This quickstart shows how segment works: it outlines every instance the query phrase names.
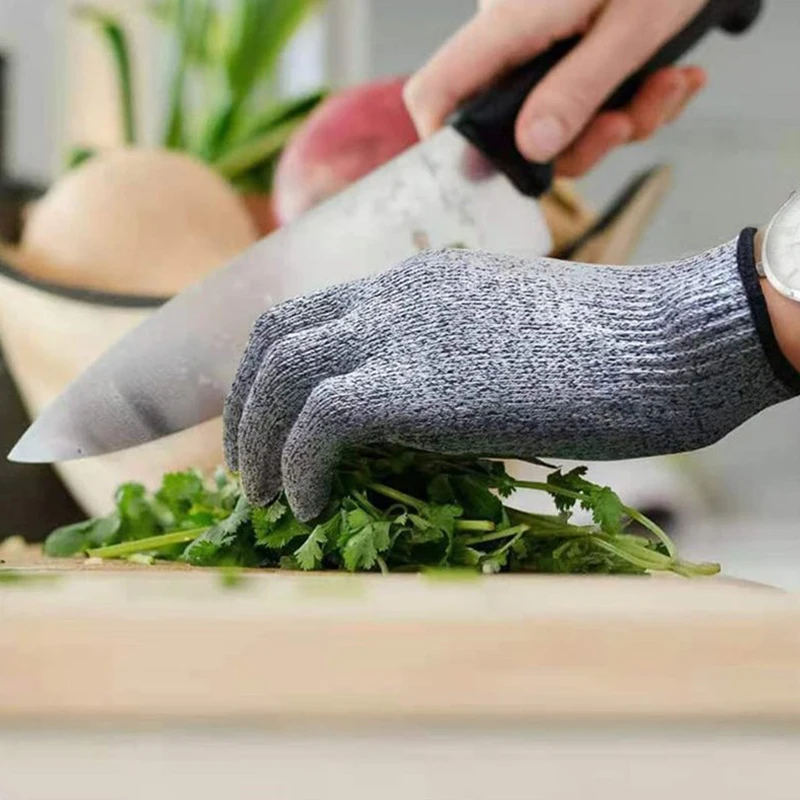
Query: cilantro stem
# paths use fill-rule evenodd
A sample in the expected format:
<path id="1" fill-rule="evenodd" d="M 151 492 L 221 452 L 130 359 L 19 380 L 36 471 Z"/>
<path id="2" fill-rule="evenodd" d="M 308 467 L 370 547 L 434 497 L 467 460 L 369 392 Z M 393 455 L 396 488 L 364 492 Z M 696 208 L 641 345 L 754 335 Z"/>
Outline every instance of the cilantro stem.
<path id="1" fill-rule="evenodd" d="M 623 513 L 631 519 L 637 522 L 658 538 L 667 550 L 671 559 L 675 559 L 677 555 L 677 547 L 669 536 L 657 525 L 635 509 L 623 505 Z M 547 483 L 519 481 L 514 484 L 518 488 L 540 491 L 553 495 L 557 495 L 579 501 L 586 501 L 585 495 Z"/>
<path id="2" fill-rule="evenodd" d="M 514 535 L 509 541 L 497 550 L 492 553 L 490 557 L 496 558 L 504 554 L 520 540 L 528 530 L 528 526 L 522 525 L 516 527 L 516 533 Z M 515 529 L 511 528 L 506 531 L 506 533 L 512 533 Z"/>
<path id="3" fill-rule="evenodd" d="M 495 531 L 496 527 L 495 523 L 487 520 L 455 520 L 454 526 L 456 531 L 467 532 L 478 532 L 480 531 L 491 532 Z"/>
<path id="4" fill-rule="evenodd" d="M 160 549 L 174 545 L 192 542 L 205 532 L 209 528 L 203 527 L 181 531 L 177 531 L 157 536 L 140 539 L 88 550 L 87 555 L 91 557 L 109 559 L 120 558 L 148 551 Z"/>
<path id="5" fill-rule="evenodd" d="M 521 524 L 514 527 L 504 529 L 500 531 L 495 531 L 482 536 L 478 536 L 470 537 L 464 540 L 464 544 L 468 546 L 501 540 L 509 537 L 514 540 L 531 529 L 528 525 Z"/>
<path id="6" fill-rule="evenodd" d="M 397 502 L 404 506 L 413 508 L 418 511 L 422 511 L 428 506 L 424 502 L 391 487 L 381 484 L 368 484 L 366 487 L 374 492 Z M 494 531 L 496 526 L 493 522 L 486 520 L 455 520 L 455 529 L 459 531 Z"/>
<path id="7" fill-rule="evenodd" d="M 666 548 L 671 559 L 676 559 L 678 554 L 676 546 L 670 537 L 655 523 L 636 510 L 627 506 L 623 506 L 624 513 L 631 519 L 637 522 L 648 530 L 658 538 Z"/>
<path id="8" fill-rule="evenodd" d="M 713 576 L 719 574 L 720 570 L 720 564 L 705 562 L 696 564 L 689 562 L 678 561 L 672 569 L 675 573 L 684 577 Z"/>
<path id="9" fill-rule="evenodd" d="M 577 537 L 597 534 L 597 529 L 592 526 L 579 526 L 568 523 L 558 516 L 537 514 L 526 512 L 510 508 L 505 509 L 511 520 L 521 524 L 528 524 L 531 529 L 531 535 L 542 537 Z"/>
<path id="10" fill-rule="evenodd" d="M 419 510 L 423 509 L 427 504 L 413 497 L 391 487 L 378 483 L 370 483 L 365 487 L 370 490 L 387 498 L 395 501 L 403 505 Z"/>
<path id="11" fill-rule="evenodd" d="M 583 494 L 559 487 L 552 484 L 541 482 L 519 481 L 514 481 L 514 487 L 544 492 L 553 495 L 558 495 L 579 501 L 586 500 Z"/>
<path id="12" fill-rule="evenodd" d="M 653 570 L 662 571 L 672 569 L 673 563 L 670 559 L 665 562 L 654 562 L 653 560 L 640 557 L 640 555 L 627 548 L 621 547 L 611 541 L 607 538 L 598 536 L 593 539 L 595 545 L 628 562 L 645 570 Z"/>
<path id="13" fill-rule="evenodd" d="M 384 514 L 369 501 L 364 494 L 355 490 L 351 493 L 353 497 L 364 510 L 371 515 L 379 519 L 384 517 Z"/>

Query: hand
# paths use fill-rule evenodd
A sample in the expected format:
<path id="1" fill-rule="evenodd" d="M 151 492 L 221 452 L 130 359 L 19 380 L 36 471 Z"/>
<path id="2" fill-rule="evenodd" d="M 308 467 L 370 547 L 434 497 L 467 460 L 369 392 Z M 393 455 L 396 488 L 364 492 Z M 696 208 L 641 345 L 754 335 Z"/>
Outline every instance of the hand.
<path id="1" fill-rule="evenodd" d="M 584 40 L 530 95 L 517 120 L 517 143 L 521 153 L 534 162 L 556 161 L 557 175 L 576 178 L 590 169 L 612 150 L 628 142 L 646 140 L 661 127 L 675 120 L 706 83 L 706 72 L 696 67 L 673 67 L 657 72 L 648 80 L 627 110 L 597 113 L 607 98 L 701 10 L 708 0 L 483 0 L 480 11 L 405 85 L 405 100 L 421 136 L 426 137 L 435 132 L 461 103 L 512 68 L 526 62 L 558 40 L 582 33 Z"/>
<path id="2" fill-rule="evenodd" d="M 769 405 L 788 399 L 792 392 L 774 376 L 753 320 L 737 262 L 737 242 L 674 264 L 621 269 L 455 250 L 420 254 L 387 273 L 284 303 L 263 315 L 257 322 L 226 405 L 224 419 L 226 456 L 231 469 L 239 471 L 248 499 L 265 504 L 283 487 L 295 513 L 303 520 L 316 516 L 326 504 L 331 472 L 343 448 L 354 443 L 393 443 L 439 452 L 510 457 L 547 457 L 596 460 L 629 458 L 691 450 L 711 444 Z"/>

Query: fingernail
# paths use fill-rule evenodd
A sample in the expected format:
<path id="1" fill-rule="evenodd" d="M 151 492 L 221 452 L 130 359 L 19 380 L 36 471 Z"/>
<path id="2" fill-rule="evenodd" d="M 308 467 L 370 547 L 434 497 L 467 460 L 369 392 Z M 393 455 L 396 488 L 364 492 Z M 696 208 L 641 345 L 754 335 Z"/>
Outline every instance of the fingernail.
<path id="1" fill-rule="evenodd" d="M 525 138 L 529 157 L 536 161 L 544 162 L 553 160 L 562 150 L 566 144 L 566 132 L 561 122 L 552 115 L 535 120 L 529 127 Z"/>

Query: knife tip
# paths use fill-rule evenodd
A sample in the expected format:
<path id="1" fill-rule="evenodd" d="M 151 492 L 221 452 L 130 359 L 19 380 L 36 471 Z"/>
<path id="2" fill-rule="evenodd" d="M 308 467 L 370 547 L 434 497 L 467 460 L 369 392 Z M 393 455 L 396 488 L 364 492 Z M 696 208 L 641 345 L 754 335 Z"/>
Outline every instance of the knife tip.
<path id="1" fill-rule="evenodd" d="M 37 447 L 31 436 L 31 428 L 29 428 L 17 442 L 8 454 L 7 459 L 9 462 L 35 464 L 49 463 L 52 461 L 45 456 L 40 447 Z"/>

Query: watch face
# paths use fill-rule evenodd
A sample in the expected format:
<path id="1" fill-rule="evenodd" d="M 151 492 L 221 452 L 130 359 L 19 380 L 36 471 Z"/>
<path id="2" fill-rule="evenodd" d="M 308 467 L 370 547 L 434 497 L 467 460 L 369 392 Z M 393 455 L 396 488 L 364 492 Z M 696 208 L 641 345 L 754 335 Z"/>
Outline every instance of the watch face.
<path id="1" fill-rule="evenodd" d="M 781 293 L 800 302 L 800 192 L 795 192 L 774 218 L 768 227 L 765 235 L 762 259 L 763 270 L 770 283 Z"/>

